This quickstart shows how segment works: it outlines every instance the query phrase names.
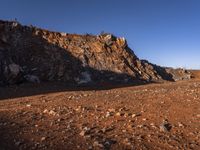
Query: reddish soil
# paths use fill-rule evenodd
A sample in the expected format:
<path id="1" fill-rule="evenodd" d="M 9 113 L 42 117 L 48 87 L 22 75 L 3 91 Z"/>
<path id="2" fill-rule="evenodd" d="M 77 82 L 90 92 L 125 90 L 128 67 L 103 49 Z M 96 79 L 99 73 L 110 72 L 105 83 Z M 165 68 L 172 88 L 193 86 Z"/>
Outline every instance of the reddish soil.
<path id="1" fill-rule="evenodd" d="M 141 150 L 151 149 L 170 150 L 191 149 L 200 150 L 200 77 L 200 72 L 194 72 L 196 78 L 190 81 L 172 82 L 124 87 L 115 87 L 104 89 L 73 89 L 65 88 L 64 85 L 50 84 L 29 85 L 25 84 L 24 85 L 0 88 L 0 149 L 4 150 L 29 149 L 37 149 L 74 150 L 103 149 L 122 150 L 126 149 Z M 167 122 L 171 127 L 163 131 L 163 120 L 168 120 Z"/>

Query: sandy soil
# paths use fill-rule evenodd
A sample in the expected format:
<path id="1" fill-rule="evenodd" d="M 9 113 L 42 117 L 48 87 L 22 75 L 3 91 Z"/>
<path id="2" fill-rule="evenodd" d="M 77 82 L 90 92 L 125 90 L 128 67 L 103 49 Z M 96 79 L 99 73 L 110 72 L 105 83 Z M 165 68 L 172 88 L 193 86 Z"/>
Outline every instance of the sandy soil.
<path id="1" fill-rule="evenodd" d="M 155 149 L 166 150 L 182 149 L 189 150 L 189 149 L 200 150 L 200 78 L 196 78 L 190 81 L 172 82 L 136 86 L 97 88 L 74 88 L 70 89 L 63 85 L 53 84 L 27 85 L 23 85 L 4 88 L 0 88 L 0 149 L 3 150 L 26 150 L 36 149 L 61 150 L 87 150 L 91 149 L 120 150 L 128 149 L 139 150 L 150 150 Z M 200 77 L 200 73 L 195 71 L 195 77 Z"/>

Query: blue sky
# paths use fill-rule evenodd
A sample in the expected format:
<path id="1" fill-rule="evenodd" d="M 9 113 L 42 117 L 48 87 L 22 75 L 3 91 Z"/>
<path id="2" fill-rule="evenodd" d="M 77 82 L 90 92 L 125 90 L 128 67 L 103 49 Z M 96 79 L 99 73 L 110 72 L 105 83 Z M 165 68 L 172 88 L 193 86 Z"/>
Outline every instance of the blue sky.
<path id="1" fill-rule="evenodd" d="M 163 66 L 182 67 L 200 69 L 200 0 L 0 0 L 1 3 L 0 8 L 0 19 L 7 20 L 12 20 L 16 19 L 23 24 L 30 25 L 30 24 L 51 30 L 72 33 L 78 33 L 83 34 L 87 33 L 98 34 L 102 31 L 113 33 L 118 36 L 122 36 L 126 38 L 129 44 L 130 48 L 132 48 L 139 58 L 148 60 L 152 62 Z"/>

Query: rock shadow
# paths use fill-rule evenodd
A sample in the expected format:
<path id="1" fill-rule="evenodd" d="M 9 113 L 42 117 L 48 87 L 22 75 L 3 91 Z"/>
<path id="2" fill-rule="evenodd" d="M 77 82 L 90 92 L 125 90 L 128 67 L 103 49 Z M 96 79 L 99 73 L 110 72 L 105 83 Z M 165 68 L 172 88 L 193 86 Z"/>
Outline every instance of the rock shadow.
<path id="1" fill-rule="evenodd" d="M 147 84 L 152 82 L 138 79 L 125 73 L 117 73 L 112 71 L 106 70 L 99 70 L 86 65 L 82 61 L 75 57 L 68 51 L 64 48 L 60 47 L 58 43 L 51 43 L 46 39 L 41 37 L 45 34 L 49 34 L 49 38 L 53 38 L 50 36 L 61 36 L 60 33 L 49 33 L 39 29 L 32 27 L 33 28 L 19 25 L 14 28 L 11 28 L 11 32 L 14 34 L 21 33 L 19 37 L 23 40 L 11 44 L 9 43 L 3 43 L 8 45 L 4 49 L 0 49 L 0 85 L 3 85 L 0 88 L 0 100 L 5 99 L 18 97 L 29 96 L 48 93 L 52 92 L 85 90 L 108 90 L 108 89 Z M 17 64 L 20 68 L 20 73 L 14 76 L 7 70 L 4 68 L 9 68 L 9 64 Z M 34 84 L 26 83 L 29 76 L 28 80 L 32 82 L 38 82 L 38 77 L 42 83 L 38 84 Z M 8 41 L 15 41 L 12 36 Z M 37 35 L 33 34 L 33 32 L 37 32 Z M 15 44 L 15 46 L 9 46 Z"/>

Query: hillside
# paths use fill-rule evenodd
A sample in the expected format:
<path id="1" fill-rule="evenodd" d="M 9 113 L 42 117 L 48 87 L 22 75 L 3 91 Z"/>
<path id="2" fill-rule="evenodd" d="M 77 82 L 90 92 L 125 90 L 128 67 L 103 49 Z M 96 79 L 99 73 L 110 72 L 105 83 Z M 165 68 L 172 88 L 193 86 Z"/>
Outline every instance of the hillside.
<path id="1" fill-rule="evenodd" d="M 103 34 L 95 36 L 93 35 L 82 35 L 72 34 L 53 32 L 31 26 L 24 26 L 16 22 L 0 21 L 0 85 L 4 86 L 6 85 L 17 84 L 25 82 L 31 82 L 38 83 L 46 81 L 59 81 L 67 83 L 69 85 L 109 84 L 126 83 L 142 83 L 160 81 L 166 80 L 170 81 L 187 79 L 190 78 L 190 73 L 181 69 L 177 70 L 170 69 L 170 72 L 165 68 L 151 64 L 149 62 L 140 60 L 129 47 L 125 38 L 118 38 L 111 34 Z M 179 71 L 178 78 L 175 74 Z"/>

